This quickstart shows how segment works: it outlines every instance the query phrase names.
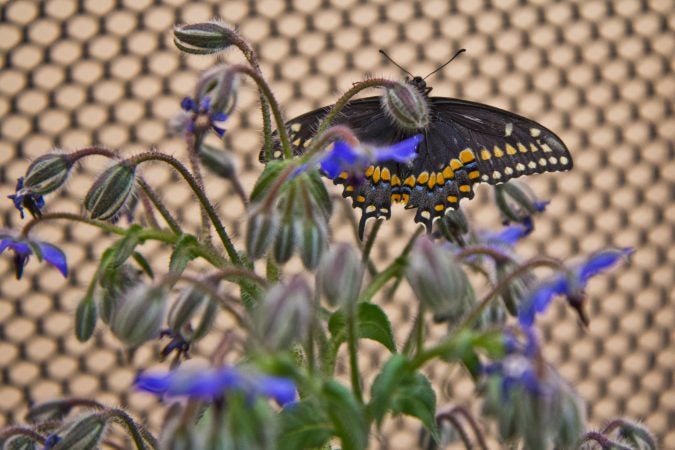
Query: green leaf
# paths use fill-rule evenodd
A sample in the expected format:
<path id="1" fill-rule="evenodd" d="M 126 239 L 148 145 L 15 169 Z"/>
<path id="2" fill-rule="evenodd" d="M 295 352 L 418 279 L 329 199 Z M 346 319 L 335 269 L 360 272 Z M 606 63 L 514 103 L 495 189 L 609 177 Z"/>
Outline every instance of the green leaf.
<path id="1" fill-rule="evenodd" d="M 193 249 L 195 245 L 198 245 L 198 241 L 195 236 L 187 234 L 183 234 L 178 239 L 174 247 L 174 249 L 171 255 L 169 265 L 169 270 L 175 274 L 179 274 L 183 272 L 191 260 L 195 258 L 195 254 Z"/>
<path id="2" fill-rule="evenodd" d="M 286 167 L 287 167 L 288 163 L 284 161 L 269 161 L 266 165 L 262 173 L 258 179 L 251 193 L 251 203 L 255 203 L 261 200 L 277 178 Z"/>
<path id="3" fill-rule="evenodd" d="M 368 438 L 368 423 L 363 405 L 358 402 L 350 390 L 333 380 L 329 380 L 323 386 L 322 393 L 325 403 L 324 409 L 328 414 L 333 425 L 335 435 L 341 440 L 342 450 L 361 450 L 367 448 Z"/>
<path id="4" fill-rule="evenodd" d="M 374 381 L 371 390 L 371 401 L 368 406 L 369 413 L 379 426 L 389 410 L 394 414 L 404 414 L 418 418 L 431 433 L 437 438 L 437 432 L 435 420 L 436 400 L 435 394 L 428 379 L 422 374 L 413 372 L 408 360 L 402 355 L 396 354 L 389 359 Z"/>
<path id="5" fill-rule="evenodd" d="M 125 236 L 120 239 L 114 244 L 113 259 L 112 263 L 117 266 L 121 265 L 134 253 L 136 246 L 141 244 L 139 234 L 144 230 L 139 224 L 132 224 L 127 230 Z"/>
<path id="6" fill-rule="evenodd" d="M 75 322 L 75 332 L 77 339 L 81 342 L 86 342 L 93 334 L 98 317 L 96 303 L 94 302 L 92 297 L 87 297 L 79 303 L 76 311 Z"/>
<path id="7" fill-rule="evenodd" d="M 319 405 L 314 401 L 305 400 L 288 406 L 282 410 L 280 414 L 281 424 L 281 430 L 278 445 L 278 450 L 293 450 L 309 448 L 317 448 L 322 446 L 329 440 L 333 433 L 332 425 L 329 419 Z"/>
<path id="8" fill-rule="evenodd" d="M 390 321 L 387 316 L 381 308 L 374 304 L 362 302 L 357 305 L 356 310 L 356 334 L 358 338 L 370 339 L 379 342 L 392 352 L 396 352 L 396 346 Z M 347 319 L 345 311 L 339 310 L 332 314 L 329 320 L 328 325 L 336 352 L 341 344 L 345 342 L 347 337 L 346 328 L 346 321 Z"/>
<path id="9" fill-rule="evenodd" d="M 143 255 L 138 252 L 134 252 L 132 256 L 134 260 L 145 274 L 146 273 L 150 278 L 154 278 L 154 272 L 151 265 Z"/>

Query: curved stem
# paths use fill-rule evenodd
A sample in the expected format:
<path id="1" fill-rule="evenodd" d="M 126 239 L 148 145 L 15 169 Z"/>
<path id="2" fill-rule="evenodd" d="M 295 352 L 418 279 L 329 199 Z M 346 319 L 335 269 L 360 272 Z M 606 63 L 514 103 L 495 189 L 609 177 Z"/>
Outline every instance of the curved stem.
<path id="1" fill-rule="evenodd" d="M 269 103 L 277 126 L 277 130 L 285 159 L 291 159 L 293 156 L 293 152 L 290 143 L 285 125 L 285 122 L 282 116 L 280 108 L 266 81 L 262 76 L 260 72 L 248 66 L 242 65 L 234 65 L 229 69 L 236 73 L 242 73 L 251 77 L 256 83 L 264 96 Z"/>
<path id="2" fill-rule="evenodd" d="M 189 185 L 206 211 L 220 238 L 231 261 L 237 265 L 241 265 L 241 261 L 237 252 L 232 242 L 214 208 L 206 196 L 204 190 L 200 188 L 197 182 L 189 171 L 176 159 L 169 155 L 157 152 L 145 152 L 130 158 L 127 161 L 133 164 L 139 164 L 143 162 L 156 160 L 164 162 L 169 164 L 180 173 Z"/>
<path id="3" fill-rule="evenodd" d="M 141 450 L 146 448 L 145 442 L 149 445 L 151 449 L 156 449 L 160 446 L 157 441 L 142 425 L 137 423 L 124 411 L 120 409 L 112 408 L 102 413 L 105 417 L 121 422 L 127 429 L 137 449 Z"/>
<path id="4" fill-rule="evenodd" d="M 486 246 L 470 246 L 468 247 L 464 247 L 463 249 L 456 253 L 456 258 L 460 259 L 464 259 L 471 256 L 480 255 L 484 255 L 489 256 L 496 261 L 500 262 L 513 261 L 513 258 L 505 252 L 501 252 L 493 248 Z"/>
<path id="5" fill-rule="evenodd" d="M 186 133 L 185 137 L 189 162 L 192 170 L 192 175 L 197 185 L 205 193 L 205 187 L 198 154 L 198 150 L 204 137 L 203 133 L 198 132 L 194 134 Z M 207 244 L 212 245 L 211 234 L 211 229 L 209 225 L 209 215 L 204 204 L 200 204 L 200 212 L 202 225 L 201 228 L 201 237 Z"/>
<path id="6" fill-rule="evenodd" d="M 39 224 L 52 220 L 61 220 L 63 219 L 87 224 L 101 229 L 106 232 L 123 236 L 127 233 L 127 229 L 113 225 L 106 222 L 87 218 L 76 214 L 62 212 L 60 213 L 48 213 L 44 214 L 39 218 L 35 218 L 26 223 L 20 234 L 22 237 L 26 237 L 31 230 Z M 162 230 L 148 229 L 144 229 L 139 235 L 139 239 L 144 240 L 155 240 L 170 244 L 174 244 L 180 236 Z M 221 267 L 226 264 L 222 256 L 211 249 L 201 245 L 197 245 L 193 249 L 196 255 L 202 257 L 216 267 Z"/>
<path id="7" fill-rule="evenodd" d="M 436 416 L 436 422 L 439 426 L 444 422 L 449 422 L 459 435 L 464 445 L 467 450 L 471 450 L 473 448 L 470 437 L 458 419 L 452 412 L 447 412 L 445 413 L 441 413 Z"/>
<path id="8" fill-rule="evenodd" d="M 372 228 L 364 247 L 362 257 L 362 261 L 366 264 L 370 258 L 370 254 L 374 245 L 377 235 L 384 221 L 381 217 L 375 223 Z"/>
<path id="9" fill-rule="evenodd" d="M 5 440 L 11 437 L 21 435 L 29 438 L 41 444 L 45 444 L 45 437 L 33 430 L 29 428 L 20 426 L 12 426 L 0 430 L 0 440 Z"/>
<path id="10" fill-rule="evenodd" d="M 450 412 L 453 416 L 458 414 L 463 416 L 471 428 L 478 442 L 479 447 L 483 450 L 489 450 L 485 437 L 480 427 L 475 419 L 468 409 L 462 406 L 455 406 Z"/>
<path id="11" fill-rule="evenodd" d="M 585 443 L 591 441 L 595 441 L 600 445 L 603 450 L 631 450 L 632 447 L 624 445 L 618 442 L 612 440 L 603 434 L 599 432 L 594 431 L 590 431 L 585 434 L 580 443 L 579 448 Z"/>
<path id="12" fill-rule="evenodd" d="M 272 153 L 271 126 L 270 107 L 262 90 L 259 88 L 260 92 L 259 99 L 260 99 L 263 123 L 264 148 L 263 146 L 266 161 L 271 161 L 273 157 Z M 234 44 L 243 54 L 246 59 L 253 68 L 260 76 L 266 84 L 261 71 L 256 53 L 247 41 L 237 33 L 233 32 L 231 37 L 233 46 Z"/>
<path id="13" fill-rule="evenodd" d="M 378 78 L 371 79 L 356 83 L 352 88 L 342 95 L 334 105 L 330 112 L 326 115 L 320 124 L 314 136 L 320 136 L 331 124 L 337 115 L 354 96 L 365 89 L 375 87 L 389 87 L 394 85 L 397 83 L 388 79 Z"/>
<path id="14" fill-rule="evenodd" d="M 142 177 L 138 177 L 138 184 L 161 215 L 171 230 L 176 234 L 183 234 L 179 224 L 173 217 L 164 204 L 160 199 L 158 195 L 146 181 Z"/>

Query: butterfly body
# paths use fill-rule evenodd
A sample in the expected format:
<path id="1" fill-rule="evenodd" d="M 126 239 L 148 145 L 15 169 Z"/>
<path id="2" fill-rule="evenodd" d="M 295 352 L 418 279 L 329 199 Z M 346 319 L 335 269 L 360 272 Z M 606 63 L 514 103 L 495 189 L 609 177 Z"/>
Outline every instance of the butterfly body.
<path id="1" fill-rule="evenodd" d="M 362 209 L 359 231 L 362 236 L 368 218 L 391 217 L 391 203 L 403 203 L 406 208 L 417 208 L 415 221 L 423 223 L 430 232 L 434 219 L 442 216 L 448 208 L 456 209 L 462 198 L 472 198 L 474 184 L 481 182 L 498 184 L 520 176 L 545 172 L 569 170 L 572 166 L 572 157 L 561 139 L 548 129 L 533 121 L 513 113 L 483 104 L 452 98 L 428 96 L 431 89 L 421 77 L 414 77 L 405 81 L 416 88 L 429 104 L 429 124 L 423 129 L 403 129 L 386 113 L 379 96 L 357 99 L 348 103 L 335 118 L 331 125 L 344 125 L 352 130 L 361 143 L 379 147 L 389 146 L 417 134 L 424 137 L 418 148 L 418 156 L 409 164 L 389 162 L 371 166 L 366 169 L 362 180 L 356 180 L 344 172 L 333 182 L 344 186 L 343 197 L 351 197 L 354 206 Z M 319 124 L 333 106 L 326 106 L 299 116 L 287 122 L 287 129 L 296 154 L 302 154 L 309 145 Z M 275 159 L 281 155 L 278 145 L 274 150 Z"/>

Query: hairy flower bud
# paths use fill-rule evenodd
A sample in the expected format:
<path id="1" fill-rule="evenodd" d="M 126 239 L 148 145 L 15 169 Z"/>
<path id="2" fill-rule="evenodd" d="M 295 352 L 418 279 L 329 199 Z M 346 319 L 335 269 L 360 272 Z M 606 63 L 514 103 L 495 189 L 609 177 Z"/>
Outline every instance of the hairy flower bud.
<path id="1" fill-rule="evenodd" d="M 195 285 L 187 288 L 182 292 L 178 299 L 172 306 L 168 314 L 167 323 L 169 327 L 177 332 L 182 333 L 182 329 L 194 318 L 201 312 L 201 318 L 193 332 L 188 334 L 186 337 L 193 341 L 202 337 L 210 328 L 215 318 L 215 303 L 212 299 L 211 295 Z M 213 286 L 215 290 L 215 283 Z"/>
<path id="2" fill-rule="evenodd" d="M 218 176 L 225 179 L 230 179 L 235 173 L 235 167 L 234 160 L 228 152 L 219 149 L 207 144 L 202 144 L 199 149 L 198 155 L 203 166 L 207 168 L 209 171 Z"/>
<path id="3" fill-rule="evenodd" d="M 329 303 L 333 306 L 338 306 L 352 303 L 357 301 L 360 291 L 362 283 L 364 271 L 364 266 L 358 254 L 353 247 L 347 244 L 339 244 L 328 252 L 322 259 L 319 271 L 317 277 L 318 284 Z"/>
<path id="4" fill-rule="evenodd" d="M 24 189 L 32 194 L 41 195 L 45 195 L 61 187 L 65 182 L 73 165 L 73 160 L 68 154 L 60 153 L 50 153 L 37 158 L 28 168 L 24 180 Z"/>
<path id="5" fill-rule="evenodd" d="M 311 300 L 312 296 L 311 291 L 306 281 L 301 276 L 295 276 L 286 284 L 277 284 L 269 290 L 255 312 L 253 321 L 256 334 L 263 346 L 271 351 L 290 348 L 294 343 L 304 341 L 307 337 L 311 315 L 312 304 Z"/>
<path id="6" fill-rule="evenodd" d="M 210 97 L 210 112 L 223 113 L 229 115 L 235 108 L 238 98 L 240 76 L 227 65 L 222 64 L 214 67 L 204 72 L 198 81 L 195 88 L 195 98 L 199 98 Z"/>
<path id="7" fill-rule="evenodd" d="M 60 421 L 70 413 L 72 408 L 72 404 L 70 400 L 53 400 L 36 404 L 30 407 L 25 417 L 28 422 L 35 423 L 50 421 Z"/>
<path id="8" fill-rule="evenodd" d="M 107 423 L 106 419 L 99 413 L 95 413 L 83 417 L 76 421 L 68 430 L 63 433 L 63 438 L 50 449 L 54 450 L 88 450 L 97 448 L 104 434 Z"/>
<path id="9" fill-rule="evenodd" d="M 317 267 L 324 250 L 327 245 L 327 232 L 324 224 L 320 222 L 321 218 L 314 221 L 310 220 L 303 222 L 300 232 L 300 239 L 299 243 L 300 255 L 304 265 L 308 269 L 312 270 Z"/>
<path id="10" fill-rule="evenodd" d="M 253 211 L 249 217 L 247 225 L 246 247 L 248 255 L 253 259 L 258 259 L 265 255 L 272 243 L 279 227 L 279 218 L 276 210 L 266 211 L 262 209 L 258 209 Z"/>
<path id="11" fill-rule="evenodd" d="M 472 305 L 474 301 L 473 290 L 465 273 L 459 264 L 450 253 L 435 245 L 433 241 L 425 236 L 418 239 L 411 252 L 407 272 L 407 278 L 415 294 L 434 314 L 435 319 L 439 321 L 459 319 Z"/>
<path id="12" fill-rule="evenodd" d="M 286 263 L 291 257 L 297 242 L 297 226 L 296 222 L 293 218 L 289 218 L 289 220 L 282 222 L 276 237 L 274 244 L 274 254 L 275 260 L 279 263 Z"/>
<path id="13" fill-rule="evenodd" d="M 140 284 L 127 292 L 121 305 L 115 312 L 111 321 L 111 330 L 117 337 L 129 347 L 134 348 L 159 335 L 163 321 L 166 303 L 166 292 L 164 287 Z"/>
<path id="14" fill-rule="evenodd" d="M 404 130 L 418 130 L 426 128 L 429 123 L 429 109 L 428 102 L 424 95 L 416 88 L 412 84 L 396 82 L 385 88 L 382 98 L 383 109 L 394 122 Z"/>
<path id="15" fill-rule="evenodd" d="M 544 211 L 547 203 L 538 199 L 530 187 L 526 184 L 516 180 L 511 180 L 508 182 L 495 187 L 495 193 L 496 203 L 500 211 L 507 221 L 522 222 L 536 213 Z"/>
<path id="16" fill-rule="evenodd" d="M 141 282 L 142 276 L 142 272 L 133 266 L 125 263 L 120 266 L 108 266 L 99 281 L 102 291 L 98 297 L 99 309 L 99 315 L 104 323 L 109 324 L 114 313 L 124 300 L 125 293 Z"/>
<path id="17" fill-rule="evenodd" d="M 124 162 L 120 162 L 109 168 L 101 174 L 91 187 L 85 198 L 84 204 L 93 219 L 107 220 L 113 218 L 118 215 L 127 202 L 134 188 L 136 179 L 136 166 Z"/>
<path id="18" fill-rule="evenodd" d="M 192 54 L 203 55 L 218 53 L 233 45 L 234 40 L 238 39 L 235 31 L 229 26 L 223 22 L 219 21 L 205 22 L 174 27 L 174 43 L 181 51 Z"/>
<path id="19" fill-rule="evenodd" d="M 461 208 L 457 209 L 448 209 L 442 217 L 439 224 L 439 228 L 444 237 L 450 241 L 460 244 L 464 243 L 463 235 L 469 232 L 469 224 L 466 216 Z"/>

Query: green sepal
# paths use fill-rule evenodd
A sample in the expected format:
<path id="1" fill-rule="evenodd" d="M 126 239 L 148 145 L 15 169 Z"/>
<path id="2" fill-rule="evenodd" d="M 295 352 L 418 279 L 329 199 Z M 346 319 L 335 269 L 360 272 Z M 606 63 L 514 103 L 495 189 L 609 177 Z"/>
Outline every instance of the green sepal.
<path id="1" fill-rule="evenodd" d="M 194 235 L 184 234 L 179 237 L 174 245 L 174 248 L 170 258 L 169 267 L 170 272 L 177 274 L 182 273 L 185 269 L 190 261 L 194 259 L 196 255 L 194 251 L 194 247 L 199 244 L 197 239 Z"/>
<path id="2" fill-rule="evenodd" d="M 140 236 L 144 228 L 137 224 L 132 224 L 126 231 L 125 235 L 113 245 L 114 251 L 112 264 L 119 266 L 123 264 L 134 252 L 136 247 L 142 242 Z"/>
<path id="3" fill-rule="evenodd" d="M 274 183 L 280 174 L 285 170 L 289 163 L 288 161 L 278 161 L 274 160 L 267 163 L 263 171 L 257 181 L 251 193 L 250 200 L 254 204 L 262 200 L 269 189 Z"/>

